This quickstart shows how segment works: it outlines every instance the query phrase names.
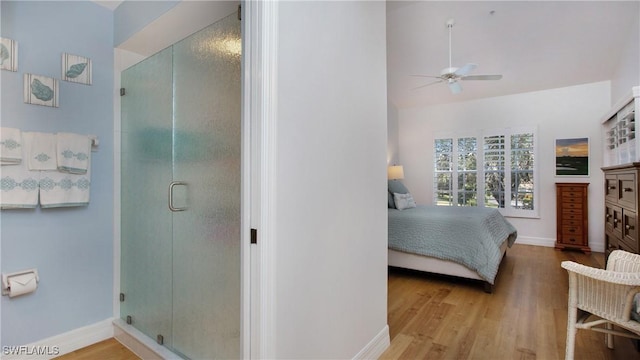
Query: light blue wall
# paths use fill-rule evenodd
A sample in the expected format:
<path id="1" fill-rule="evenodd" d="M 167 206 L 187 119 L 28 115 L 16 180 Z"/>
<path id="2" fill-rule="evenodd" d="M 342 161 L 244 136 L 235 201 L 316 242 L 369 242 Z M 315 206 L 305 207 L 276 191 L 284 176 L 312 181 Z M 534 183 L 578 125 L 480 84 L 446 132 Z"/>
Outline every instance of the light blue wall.
<path id="1" fill-rule="evenodd" d="M 91 202 L 88 207 L 40 210 L 1 211 L 1 271 L 8 272 L 34 267 L 39 269 L 40 283 L 36 293 L 10 299 L 6 296 L 1 297 L 1 342 L 2 346 L 27 344 L 112 317 L 113 281 L 113 103 L 114 90 L 113 17 L 112 11 L 91 2 L 62 1 L 1 1 L 1 35 L 19 41 L 19 72 L 1 71 L 1 125 L 29 131 L 56 132 L 72 132 L 98 135 L 100 142 L 99 150 L 93 153 L 92 168 Z M 63 52 L 89 57 L 93 65 L 93 86 L 60 81 L 59 108 L 23 104 L 23 73 L 33 73 L 61 79 L 61 56 Z"/>
<path id="2" fill-rule="evenodd" d="M 166 1 L 126 1 L 116 8 L 114 12 L 114 21 L 115 25 L 114 34 L 114 46 L 117 47 L 136 33 L 181 2 L 179 1 Z"/>

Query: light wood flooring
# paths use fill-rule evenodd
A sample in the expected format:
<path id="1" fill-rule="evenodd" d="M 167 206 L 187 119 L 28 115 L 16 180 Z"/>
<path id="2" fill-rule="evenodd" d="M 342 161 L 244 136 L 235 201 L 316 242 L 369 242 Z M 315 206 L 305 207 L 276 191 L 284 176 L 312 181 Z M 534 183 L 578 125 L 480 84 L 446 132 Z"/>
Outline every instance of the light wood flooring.
<path id="1" fill-rule="evenodd" d="M 138 360 L 141 359 L 119 342 L 113 338 L 111 338 L 95 344 L 55 358 L 57 360 Z"/>
<path id="2" fill-rule="evenodd" d="M 578 252 L 556 250 L 552 248 L 522 245 L 515 245 L 508 250 L 499 270 L 493 294 L 484 293 L 482 284 L 474 281 L 395 269 L 389 270 L 388 295 L 388 322 L 390 329 L 391 345 L 381 359 L 564 359 L 566 333 L 568 277 L 565 270 L 560 267 L 560 261 L 569 260 L 600 268 L 605 262 L 602 253 L 588 255 Z M 576 341 L 575 359 L 640 359 L 640 352 L 636 352 L 630 339 L 615 337 L 615 350 L 606 349 L 604 334 L 579 329 Z"/>
<path id="3" fill-rule="evenodd" d="M 559 266 L 561 261 L 570 260 L 601 268 L 605 261 L 601 253 L 585 254 L 569 251 L 560 251 L 550 248 L 521 245 L 514 245 L 507 253 L 497 276 L 493 294 L 486 294 L 481 283 L 430 274 L 391 270 L 389 274 L 388 309 L 388 323 L 390 327 L 391 347 L 383 354 L 382 359 L 533 359 L 543 360 L 563 359 L 566 335 L 567 301 L 567 272 Z M 576 359 L 592 359 L 619 360 L 640 359 L 640 353 L 635 350 L 630 340 L 616 337 L 616 350 L 608 350 L 604 343 L 604 335 L 589 331 L 579 330 L 576 342 Z M 59 360 L 136 360 L 139 358 L 113 338 L 63 356 Z"/>

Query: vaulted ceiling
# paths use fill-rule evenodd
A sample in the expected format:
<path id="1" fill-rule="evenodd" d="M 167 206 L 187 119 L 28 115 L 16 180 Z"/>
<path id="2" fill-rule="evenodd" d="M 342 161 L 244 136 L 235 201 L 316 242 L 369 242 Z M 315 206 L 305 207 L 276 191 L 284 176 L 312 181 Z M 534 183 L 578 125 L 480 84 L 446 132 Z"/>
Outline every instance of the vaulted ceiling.
<path id="1" fill-rule="evenodd" d="M 398 107 L 431 105 L 583 84 L 611 79 L 626 46 L 631 41 L 640 42 L 640 1 L 541 1 L 531 0 L 509 1 L 417 1 L 387 0 L 387 33 L 388 97 Z M 451 50 L 453 67 L 461 67 L 469 62 L 479 65 L 470 75 L 501 74 L 503 79 L 495 81 L 459 81 L 464 91 L 454 96 L 444 82 L 416 89 L 436 79 L 411 76 L 420 74 L 438 76 L 444 68 L 449 67 L 449 30 L 446 24 L 449 19 L 453 19 Z M 99 4 L 114 9 L 123 1 L 95 0 Z M 640 67 L 640 53 L 637 60 Z"/>
<path id="2" fill-rule="evenodd" d="M 429 105 L 547 89 L 610 80 L 620 60 L 625 45 L 632 41 L 640 41 L 640 1 L 635 1 L 441 1 L 387 1 L 388 97 L 398 107 Z M 460 81 L 463 91 L 459 94 L 452 94 L 445 82 L 415 89 L 434 80 L 411 76 L 417 74 L 438 76 L 442 69 L 449 67 L 449 34 L 446 22 L 452 18 L 456 21 L 452 29 L 452 63 L 456 68 L 468 63 L 475 63 L 479 66 L 470 74 L 503 74 L 503 79 L 496 81 Z"/>

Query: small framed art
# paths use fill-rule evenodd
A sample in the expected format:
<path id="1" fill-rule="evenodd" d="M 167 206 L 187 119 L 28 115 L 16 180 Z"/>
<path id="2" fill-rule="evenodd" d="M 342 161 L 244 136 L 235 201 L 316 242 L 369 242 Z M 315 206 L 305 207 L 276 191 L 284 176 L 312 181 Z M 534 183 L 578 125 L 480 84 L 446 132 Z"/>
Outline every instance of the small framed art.
<path id="1" fill-rule="evenodd" d="M 556 139 L 555 143 L 556 165 L 556 176 L 568 176 L 589 177 L 589 139 L 585 137 L 582 138 L 572 138 Z"/>
<path id="2" fill-rule="evenodd" d="M 64 53 L 62 55 L 62 80 L 72 82 L 89 85 L 92 85 L 92 64 L 90 59 L 85 57 Z"/>
<path id="3" fill-rule="evenodd" d="M 11 39 L 5 38 L 0 38 L 0 69 L 4 70 L 13 71 L 17 71 L 18 65 L 18 42 Z"/>
<path id="4" fill-rule="evenodd" d="M 54 107 L 58 107 L 58 99 L 59 89 L 58 80 L 54 78 L 26 73 L 24 75 L 24 103 Z"/>

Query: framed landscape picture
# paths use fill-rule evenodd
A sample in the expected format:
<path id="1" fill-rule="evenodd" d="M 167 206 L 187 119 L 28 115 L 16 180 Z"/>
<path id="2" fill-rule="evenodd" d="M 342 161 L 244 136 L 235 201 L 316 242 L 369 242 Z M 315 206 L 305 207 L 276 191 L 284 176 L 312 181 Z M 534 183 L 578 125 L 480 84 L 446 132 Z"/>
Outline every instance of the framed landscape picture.
<path id="1" fill-rule="evenodd" d="M 564 139 L 556 139 L 555 145 L 556 163 L 556 176 L 570 176 L 589 177 L 589 138 L 566 138 Z"/>

